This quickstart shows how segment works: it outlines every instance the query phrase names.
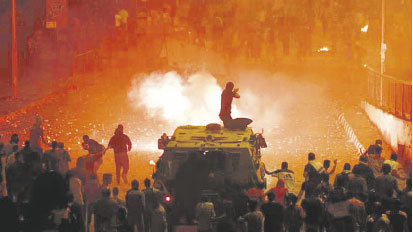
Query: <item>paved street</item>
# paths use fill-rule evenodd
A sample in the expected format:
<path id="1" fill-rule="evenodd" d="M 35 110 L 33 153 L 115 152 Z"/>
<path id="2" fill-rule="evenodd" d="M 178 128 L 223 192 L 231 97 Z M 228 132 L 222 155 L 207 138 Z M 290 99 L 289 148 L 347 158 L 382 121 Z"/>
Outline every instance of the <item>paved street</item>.
<path id="1" fill-rule="evenodd" d="M 337 76 L 335 83 L 330 81 L 332 72 L 321 72 L 314 69 L 304 69 L 300 72 L 290 68 L 285 69 L 271 70 L 257 66 L 247 71 L 233 67 L 236 70 L 231 70 L 231 79 L 241 88 L 240 93 L 249 93 L 238 102 L 233 102 L 244 112 L 249 112 L 242 104 L 248 104 L 248 94 L 253 93 L 261 102 L 255 110 L 253 127 L 256 133 L 263 129 L 269 147 L 264 150 L 263 158 L 268 170 L 279 168 L 282 161 L 289 161 L 291 169 L 296 172 L 296 181 L 295 192 L 298 192 L 303 179 L 302 175 L 308 152 L 314 152 L 321 163 L 323 159 L 338 160 L 337 174 L 341 171 L 345 162 L 356 163 L 358 159 L 357 151 L 346 135 L 342 126 L 338 124 L 335 109 L 340 110 L 337 106 L 337 99 L 345 95 L 336 94 L 336 90 L 342 88 L 341 81 L 342 76 Z M 129 179 L 136 178 L 141 181 L 152 174 L 152 167 L 148 165 L 150 160 L 156 160 L 161 153 L 156 146 L 158 137 L 164 132 L 171 135 L 175 126 L 158 118 L 153 118 L 143 110 L 137 112 L 128 101 L 127 96 L 132 80 L 144 75 L 140 70 L 130 67 L 122 72 L 109 69 L 102 72 L 88 74 L 77 79 L 70 88 L 56 95 L 51 96 L 49 100 L 10 121 L 0 123 L 0 132 L 7 138 L 12 133 L 21 134 L 21 140 L 27 139 L 27 132 L 36 114 L 41 115 L 44 121 L 44 129 L 48 139 L 62 141 L 70 151 L 73 168 L 76 158 L 85 154 L 80 145 L 82 135 L 87 134 L 92 138 L 106 145 L 118 123 L 124 124 L 126 133 L 132 138 L 134 148 L 130 155 L 131 163 Z M 110 150 L 105 157 L 98 174 L 111 173 L 115 170 L 113 154 Z M 363 142 L 376 140 L 379 135 L 372 130 L 364 135 Z M 230 78 L 220 76 L 217 83 L 222 83 Z M 256 85 L 249 82 L 252 76 L 256 79 Z M 129 185 L 122 185 L 121 189 L 127 189 Z"/>

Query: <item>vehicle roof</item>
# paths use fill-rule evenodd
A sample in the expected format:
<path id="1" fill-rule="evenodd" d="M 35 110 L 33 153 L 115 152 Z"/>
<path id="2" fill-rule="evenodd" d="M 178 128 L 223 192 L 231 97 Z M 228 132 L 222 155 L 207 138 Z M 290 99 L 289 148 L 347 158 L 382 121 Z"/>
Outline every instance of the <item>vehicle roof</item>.
<path id="1" fill-rule="evenodd" d="M 244 130 L 232 130 L 222 127 L 217 130 L 210 130 L 205 126 L 195 126 L 188 125 L 184 126 L 179 126 L 175 131 L 173 135 L 174 139 L 168 142 L 167 148 L 234 148 L 249 148 L 253 146 L 249 142 L 250 136 L 254 134 L 251 127 L 248 127 Z"/>

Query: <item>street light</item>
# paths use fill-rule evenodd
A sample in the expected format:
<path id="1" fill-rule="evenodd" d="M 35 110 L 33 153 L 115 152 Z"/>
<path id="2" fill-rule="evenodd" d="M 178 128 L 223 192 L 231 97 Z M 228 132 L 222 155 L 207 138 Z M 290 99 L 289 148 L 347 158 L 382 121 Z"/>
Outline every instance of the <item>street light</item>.
<path id="1" fill-rule="evenodd" d="M 13 95 L 13 99 L 16 99 L 17 97 L 17 51 L 16 31 L 16 0 L 12 0 L 12 79 Z"/>

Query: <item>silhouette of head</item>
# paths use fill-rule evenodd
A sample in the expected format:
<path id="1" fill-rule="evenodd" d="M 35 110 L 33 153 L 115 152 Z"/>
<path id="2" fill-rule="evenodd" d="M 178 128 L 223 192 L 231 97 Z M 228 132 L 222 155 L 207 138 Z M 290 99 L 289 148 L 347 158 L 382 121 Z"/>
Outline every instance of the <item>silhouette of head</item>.
<path id="1" fill-rule="evenodd" d="M 232 82 L 227 82 L 226 85 L 225 89 L 231 91 L 232 91 L 234 87 L 234 83 Z"/>

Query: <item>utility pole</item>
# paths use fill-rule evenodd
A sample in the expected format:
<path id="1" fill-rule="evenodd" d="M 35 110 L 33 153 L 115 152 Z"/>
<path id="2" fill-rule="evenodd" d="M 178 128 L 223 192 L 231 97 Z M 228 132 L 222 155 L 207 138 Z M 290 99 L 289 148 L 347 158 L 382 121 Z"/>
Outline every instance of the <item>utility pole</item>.
<path id="1" fill-rule="evenodd" d="M 383 106 L 383 76 L 385 67 L 384 66 L 385 59 L 386 45 L 384 42 L 385 22 L 385 0 L 382 0 L 382 8 L 381 13 L 382 13 L 381 17 L 382 21 L 381 30 L 381 37 L 380 56 L 380 106 Z"/>
<path id="2" fill-rule="evenodd" d="M 16 30 L 16 0 L 12 0 L 12 81 L 13 95 L 13 99 L 16 99 L 17 97 L 17 70 L 18 66 L 17 61 L 17 49 Z"/>

